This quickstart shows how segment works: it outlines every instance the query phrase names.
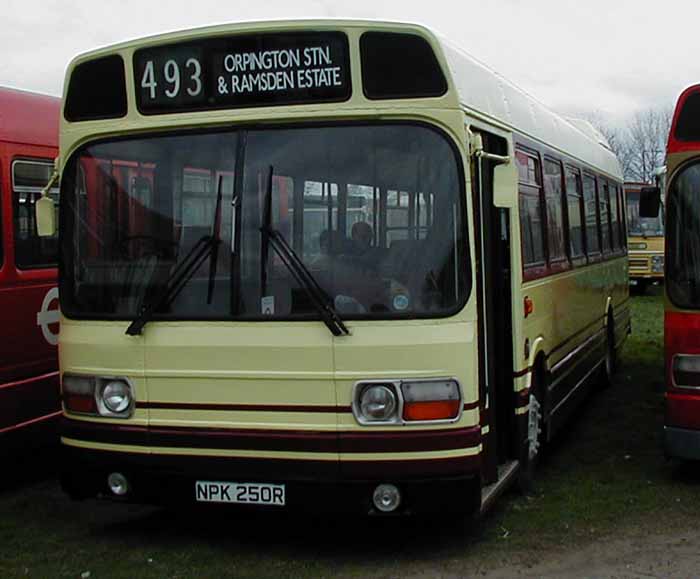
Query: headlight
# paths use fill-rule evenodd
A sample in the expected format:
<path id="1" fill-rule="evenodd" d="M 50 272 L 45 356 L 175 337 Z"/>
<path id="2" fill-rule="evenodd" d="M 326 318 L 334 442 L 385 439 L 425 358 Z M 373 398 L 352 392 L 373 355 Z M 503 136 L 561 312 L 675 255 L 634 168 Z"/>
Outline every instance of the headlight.
<path id="1" fill-rule="evenodd" d="M 651 266 L 653 272 L 663 272 L 664 266 L 664 255 L 655 255 L 651 257 Z"/>
<path id="2" fill-rule="evenodd" d="M 86 376 L 63 374 L 62 379 L 62 392 L 64 405 L 67 412 L 74 413 L 119 418 L 128 418 L 132 416 L 134 408 L 134 394 L 129 381 L 125 378 Z"/>
<path id="3" fill-rule="evenodd" d="M 363 425 L 376 425 L 442 422 L 454 422 L 461 416 L 463 405 L 463 398 L 460 384 L 454 379 L 419 379 L 417 380 L 394 380 L 387 382 L 361 382 L 356 384 L 353 397 L 353 413 L 357 421 Z"/>
<path id="4" fill-rule="evenodd" d="M 392 384 L 368 384 L 361 389 L 356 404 L 355 413 L 360 422 L 369 423 L 384 422 L 395 422 L 398 417 L 398 400 L 396 392 Z"/>
<path id="5" fill-rule="evenodd" d="M 108 411 L 113 414 L 122 414 L 129 410 L 132 402 L 131 391 L 130 387 L 126 382 L 119 380 L 113 380 L 108 382 L 103 386 L 101 394 L 101 402 Z"/>

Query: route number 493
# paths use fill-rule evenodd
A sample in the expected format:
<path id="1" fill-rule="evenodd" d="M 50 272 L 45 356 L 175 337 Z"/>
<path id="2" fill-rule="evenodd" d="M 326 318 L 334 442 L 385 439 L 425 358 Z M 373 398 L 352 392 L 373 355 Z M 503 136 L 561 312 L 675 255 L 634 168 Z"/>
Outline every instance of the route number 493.
<path id="1" fill-rule="evenodd" d="M 179 96 L 182 86 L 181 77 L 185 76 L 188 86 L 184 87 L 187 94 L 191 97 L 195 97 L 201 94 L 202 90 L 201 71 L 201 63 L 195 58 L 189 58 L 184 64 L 182 72 L 179 63 L 173 59 L 169 59 L 163 64 L 162 73 L 162 77 L 165 85 L 163 93 L 166 97 L 173 99 Z M 141 88 L 147 90 L 151 100 L 155 100 L 157 96 L 158 81 L 156 79 L 156 65 L 152 59 L 146 62 L 141 81 Z"/>

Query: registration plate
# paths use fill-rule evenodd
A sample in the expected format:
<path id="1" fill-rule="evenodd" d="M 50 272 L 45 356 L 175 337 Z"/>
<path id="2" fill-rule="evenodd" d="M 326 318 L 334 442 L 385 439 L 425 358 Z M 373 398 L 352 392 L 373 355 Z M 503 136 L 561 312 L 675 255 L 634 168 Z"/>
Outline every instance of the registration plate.
<path id="1" fill-rule="evenodd" d="M 195 488 L 196 501 L 200 502 L 246 504 L 280 506 L 286 506 L 285 485 L 251 483 L 197 481 Z"/>

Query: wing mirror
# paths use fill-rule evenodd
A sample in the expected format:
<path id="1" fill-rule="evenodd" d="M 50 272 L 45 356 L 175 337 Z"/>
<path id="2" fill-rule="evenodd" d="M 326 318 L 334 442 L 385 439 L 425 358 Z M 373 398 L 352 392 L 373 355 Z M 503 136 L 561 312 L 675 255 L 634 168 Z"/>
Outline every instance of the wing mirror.
<path id="1" fill-rule="evenodd" d="M 645 187 L 641 189 L 640 196 L 639 215 L 643 218 L 656 218 L 659 214 L 661 199 L 661 190 L 657 185 L 652 187 Z"/>

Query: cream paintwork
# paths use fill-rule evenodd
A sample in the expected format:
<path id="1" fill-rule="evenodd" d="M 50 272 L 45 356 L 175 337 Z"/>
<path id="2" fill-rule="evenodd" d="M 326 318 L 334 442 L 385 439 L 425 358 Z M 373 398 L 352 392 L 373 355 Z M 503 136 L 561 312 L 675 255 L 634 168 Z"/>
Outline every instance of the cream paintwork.
<path id="1" fill-rule="evenodd" d="M 431 32 L 419 26 L 339 20 L 335 21 L 266 22 L 214 27 L 126 43 L 79 56 L 69 65 L 65 90 L 75 65 L 98 56 L 119 52 L 125 61 L 128 114 L 124 118 L 72 124 L 60 119 L 61 172 L 72 154 L 83 144 L 98 139 L 163 131 L 242 126 L 248 124 L 278 124 L 319 121 L 406 120 L 429 123 L 443 130 L 458 148 L 465 171 L 465 187 L 471 263 L 475 265 L 474 218 L 467 146 L 467 127 L 481 128 L 504 137 L 513 151 L 512 129 L 527 125 L 529 138 L 575 154 L 582 164 L 618 179 L 619 169 L 613 155 L 588 135 L 508 85 L 514 107 L 500 118 L 496 108 L 480 111 L 477 102 L 458 90 L 478 70 L 483 83 L 474 86 L 493 93 L 484 98 L 503 99 L 502 80 L 473 60 L 450 53 L 449 64 L 442 44 Z M 472 291 L 466 306 L 451 318 L 436 320 L 348 322 L 351 336 L 333 338 L 322 322 L 263 322 L 251 323 L 149 322 L 142 336 L 124 336 L 128 322 L 90 322 L 61 318 L 61 367 L 64 372 L 128 376 L 133 382 L 138 401 L 247 404 L 350 405 L 353 384 L 362 379 L 422 377 L 457 377 L 467 403 L 478 400 L 478 379 L 476 290 Z M 268 107 L 148 116 L 141 116 L 135 107 L 132 62 L 136 48 L 212 35 L 279 30 L 345 30 L 349 39 L 353 94 L 346 103 Z M 501 173 L 511 176 L 497 196 L 498 204 L 511 208 L 513 324 L 514 365 L 517 370 L 534 360 L 523 360 L 524 338 L 540 339 L 545 352 L 568 332 L 574 332 L 594 312 L 603 312 L 605 297 L 598 286 L 613 262 L 522 285 L 519 222 L 517 218 L 517 172 L 512 165 Z M 360 35 L 367 29 L 412 32 L 427 38 L 447 76 L 449 91 L 441 98 L 367 101 L 362 94 L 358 44 Z M 275 412 L 151 410 L 138 409 L 129 423 L 137 424 L 309 430 L 369 431 L 348 414 Z M 157 448 L 159 453 L 229 456 L 283 457 L 335 460 L 434 458 L 471 455 L 480 452 L 480 447 L 468 450 L 409 453 L 358 454 L 259 452 Z M 444 426 L 429 425 L 404 427 L 412 430 L 479 426 L 479 410 L 465 411 L 458 423 Z M 63 440 L 76 447 L 149 453 L 154 449 Z M 522 298 L 529 294 L 535 302 L 535 315 L 523 321 Z M 528 377 L 516 380 L 516 390 L 526 387 Z M 539 123 L 527 118 L 537 109 Z M 462 66 L 455 65 L 459 58 L 466 58 Z M 476 284 L 472 267 L 472 288 Z"/>
<path id="2" fill-rule="evenodd" d="M 628 236 L 629 256 L 631 262 L 636 258 L 642 258 L 648 261 L 646 268 L 635 268 L 630 264 L 629 275 L 630 279 L 663 280 L 664 276 L 664 272 L 652 272 L 651 257 L 655 255 L 663 256 L 665 249 L 665 240 L 664 236 L 654 237 Z M 644 243 L 648 247 L 644 250 L 636 250 L 631 248 L 640 243 Z"/>
<path id="3" fill-rule="evenodd" d="M 517 352 L 524 353 L 524 340 L 529 338 L 531 345 L 530 357 L 521 357 L 523 367 L 533 367 L 539 355 L 543 354 L 545 359 L 545 369 L 550 370 L 573 349 L 606 325 L 605 317 L 610 308 L 614 310 L 628 298 L 628 287 L 626 271 L 622 266 L 627 258 L 620 257 L 586 268 L 567 272 L 524 284 L 522 288 L 522 297 L 529 296 L 534 302 L 534 312 L 523 321 L 523 339 Z M 569 337 L 597 321 L 601 323 L 592 326 L 578 337 L 569 347 L 561 349 L 551 356 L 547 357 L 550 351 Z M 530 379 L 530 374 L 525 381 L 525 387 L 529 387 Z M 568 297 L 562 300 L 556 296 L 564 296 Z M 520 316 L 524 316 L 521 307 Z"/>

